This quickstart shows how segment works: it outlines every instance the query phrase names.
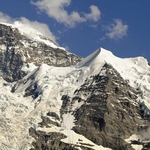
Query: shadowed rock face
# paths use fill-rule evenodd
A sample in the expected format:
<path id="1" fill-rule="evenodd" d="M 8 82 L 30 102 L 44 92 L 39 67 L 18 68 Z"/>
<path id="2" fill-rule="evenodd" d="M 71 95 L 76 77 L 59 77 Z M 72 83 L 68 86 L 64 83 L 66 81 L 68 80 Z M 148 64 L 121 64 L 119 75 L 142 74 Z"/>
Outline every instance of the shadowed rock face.
<path id="1" fill-rule="evenodd" d="M 25 36 L 20 34 L 20 33 L 17 29 L 13 29 L 12 27 L 0 24 L 0 69 L 1 75 L 5 80 L 10 82 L 15 81 L 16 81 L 22 78 L 25 74 L 21 69 L 24 63 L 28 67 L 28 63 L 32 63 L 36 65 L 37 66 L 41 65 L 43 63 L 54 66 L 69 66 L 75 64 L 81 60 L 81 58 L 64 50 L 57 48 L 53 48 L 41 42 L 36 41 Z"/>
<path id="2" fill-rule="evenodd" d="M 109 147 L 116 150 L 131 150 L 133 149 L 130 144 L 126 143 L 124 140 L 133 134 L 139 131 L 141 127 L 140 127 L 143 123 L 140 118 L 140 109 L 139 105 L 135 102 L 137 97 L 138 92 L 128 85 L 127 81 L 124 81 L 117 71 L 109 65 L 105 64 L 103 68 L 106 72 L 106 77 L 100 74 L 93 76 L 86 80 L 86 84 L 82 85 L 80 89 L 75 91 L 75 96 L 73 101 L 77 100 L 80 101 L 84 101 L 84 104 L 78 109 L 74 112 L 71 113 L 74 114 L 76 122 L 75 121 L 76 126 L 73 129 L 75 132 L 83 135 L 95 143 L 99 145 L 103 145 L 105 147 Z M 70 98 L 66 96 L 66 102 L 70 103 Z M 67 108 L 69 104 L 65 104 L 63 109 L 66 109 L 65 105 Z M 86 97 L 86 99 L 81 98 L 81 95 Z"/>
<path id="3" fill-rule="evenodd" d="M 16 50 L 15 46 L 18 45 L 20 47 L 22 47 L 24 45 L 20 43 L 19 40 L 22 40 L 24 37 L 20 35 L 20 34 L 17 29 L 13 30 L 11 27 L 3 25 L 0 25 L 0 70 L 2 75 L 5 80 L 10 81 L 17 80 L 21 78 L 26 74 L 21 71 L 22 64 L 23 66 L 23 62 L 21 58 L 21 53 L 17 52 L 16 54 Z"/>

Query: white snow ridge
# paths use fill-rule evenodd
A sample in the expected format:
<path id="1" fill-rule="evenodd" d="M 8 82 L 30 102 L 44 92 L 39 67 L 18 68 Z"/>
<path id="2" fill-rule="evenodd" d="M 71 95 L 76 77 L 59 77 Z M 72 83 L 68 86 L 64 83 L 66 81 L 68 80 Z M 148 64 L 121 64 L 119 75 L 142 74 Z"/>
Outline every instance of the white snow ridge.
<path id="1" fill-rule="evenodd" d="M 146 59 L 142 57 L 132 58 L 126 58 L 122 59 L 115 56 L 109 51 L 102 48 L 100 48 L 94 52 L 79 63 L 73 66 L 67 67 L 56 67 L 50 66 L 43 64 L 39 67 L 32 69 L 29 66 L 29 71 L 25 68 L 28 73 L 24 78 L 19 81 L 15 83 L 8 83 L 1 78 L 0 81 L 0 150 L 28 150 L 33 147 L 31 143 L 35 140 L 29 135 L 29 128 L 31 127 L 37 130 L 45 131 L 47 133 L 52 132 L 56 132 L 63 133 L 67 137 L 61 140 L 61 141 L 65 143 L 69 143 L 76 146 L 77 149 L 81 150 L 80 145 L 81 147 L 80 139 L 85 144 L 90 144 L 86 146 L 95 150 L 110 150 L 110 148 L 106 148 L 100 145 L 95 144 L 88 139 L 82 135 L 76 133 L 73 129 L 75 125 L 75 118 L 73 113 L 69 112 L 63 114 L 60 121 L 53 120 L 53 118 L 50 119 L 60 124 L 60 126 L 56 126 L 50 125 L 48 128 L 44 127 L 42 128 L 38 126 L 38 123 L 41 122 L 41 116 L 45 116 L 48 111 L 55 112 L 60 118 L 60 110 L 62 106 L 62 101 L 61 99 L 63 95 L 73 96 L 75 90 L 80 88 L 80 86 L 84 83 L 86 79 L 92 75 L 97 75 L 105 63 L 111 64 L 120 74 L 124 79 L 128 81 L 131 86 L 142 91 L 142 95 L 138 95 L 138 102 L 143 103 L 143 108 L 147 114 L 150 114 L 150 67 Z M 26 97 L 24 96 L 26 89 L 34 85 L 38 86 L 37 87 L 35 92 L 39 94 L 37 97 L 28 96 Z M 83 105 L 83 102 L 77 102 L 72 105 L 70 109 L 72 112 Z M 36 31 L 31 30 L 29 34 L 32 36 L 33 35 L 36 40 L 42 41 L 44 39 L 39 39 L 40 36 L 35 37 Z M 11 93 L 11 89 L 15 84 L 15 93 Z M 57 48 L 57 46 L 53 43 L 49 43 L 52 47 Z M 20 25 L 19 28 L 21 30 L 22 27 Z M 23 30 L 23 34 L 27 34 L 29 33 L 25 33 Z"/>

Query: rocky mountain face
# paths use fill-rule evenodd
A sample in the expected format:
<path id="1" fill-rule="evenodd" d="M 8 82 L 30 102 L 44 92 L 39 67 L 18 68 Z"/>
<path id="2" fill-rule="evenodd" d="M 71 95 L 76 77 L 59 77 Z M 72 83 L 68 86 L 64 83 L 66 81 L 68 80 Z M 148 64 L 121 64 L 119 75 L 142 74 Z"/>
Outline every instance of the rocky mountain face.
<path id="1" fill-rule="evenodd" d="M 96 51 L 81 61 L 81 58 L 73 54 L 69 53 L 62 48 L 55 45 L 52 41 L 40 35 L 40 41 L 21 33 L 20 30 L 9 25 L 0 24 L 0 70 L 1 74 L 0 83 L 0 148 L 2 150 L 89 150 L 150 150 L 150 103 L 149 99 L 150 93 L 149 89 L 150 85 L 150 68 L 149 64 L 144 58 L 122 59 L 116 57 L 110 52 L 101 48 Z M 53 44 L 47 44 L 48 41 Z"/>
<path id="2" fill-rule="evenodd" d="M 57 122 L 63 119 L 63 115 L 69 113 L 75 117 L 75 125 L 72 130 L 76 133 L 85 137 L 97 145 L 101 145 L 105 147 L 108 147 L 114 150 L 135 150 L 130 144 L 135 144 L 142 145 L 142 150 L 150 149 L 150 141 L 145 143 L 144 142 L 132 141 L 128 143 L 124 140 L 130 136 L 135 133 L 142 133 L 148 130 L 150 126 L 150 120 L 149 116 L 143 120 L 143 113 L 141 109 L 139 104 L 136 100 L 139 93 L 140 95 L 140 91 L 136 90 L 129 85 L 111 65 L 105 64 L 99 74 L 90 77 L 85 80 L 84 84 L 82 84 L 80 88 L 74 91 L 74 95 L 70 97 L 69 95 L 63 95 L 61 99 L 63 101 L 61 109 L 61 114 L 60 118 L 53 112 L 47 112 L 46 116 L 42 116 L 42 121 L 38 124 L 42 128 L 51 128 L 50 124 L 57 127 L 61 126 L 61 124 L 52 121 L 48 116 L 53 116 Z M 66 138 L 64 134 L 61 134 L 57 132 L 48 133 L 39 131 L 31 128 L 29 130 L 30 135 L 36 140 L 32 143 L 34 147 L 32 150 L 54 149 L 63 150 L 61 149 L 73 150 L 77 150 L 79 146 L 82 150 L 93 150 L 93 144 L 83 143 L 82 139 L 78 139 L 78 143 L 73 145 L 69 145 L 61 141 L 61 139 Z M 78 100 L 78 103 L 82 103 L 80 108 L 74 109 L 74 105 Z M 104 69 L 106 71 L 106 75 L 102 75 L 101 73 Z M 102 148 L 98 148 L 99 150 Z"/>
<path id="3" fill-rule="evenodd" d="M 32 38 L 30 38 L 24 34 L 21 34 L 17 28 L 3 24 L 0 24 L 0 70 L 2 77 L 6 80 L 10 82 L 19 80 L 20 79 L 26 75 L 26 73 L 22 70 L 22 66 L 25 65 L 28 67 L 29 64 L 32 63 L 36 66 L 40 66 L 43 63 L 53 66 L 62 67 L 73 65 L 75 64 L 81 60 L 81 58 L 60 48 L 61 47 L 55 47 L 51 46 L 45 42 L 41 42 Z M 44 39 L 42 40 L 53 42 L 46 38 L 44 37 L 40 37 Z"/>

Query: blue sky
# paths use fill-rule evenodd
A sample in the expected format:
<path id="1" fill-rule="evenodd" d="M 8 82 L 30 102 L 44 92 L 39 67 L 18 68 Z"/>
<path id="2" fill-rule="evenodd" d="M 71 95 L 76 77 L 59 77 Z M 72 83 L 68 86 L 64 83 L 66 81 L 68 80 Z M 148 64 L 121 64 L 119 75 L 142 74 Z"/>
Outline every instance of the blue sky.
<path id="1" fill-rule="evenodd" d="M 29 25 L 36 29 L 41 31 L 44 34 L 52 39 L 61 46 L 65 47 L 69 51 L 83 57 L 85 57 L 97 49 L 97 48 L 102 47 L 111 51 L 118 57 L 131 57 L 142 56 L 146 58 L 150 61 L 150 16 L 150 0 L 108 0 L 45 0 L 1 0 L 0 5 L 0 21 L 2 22 L 13 23 L 18 20 L 25 24 Z"/>

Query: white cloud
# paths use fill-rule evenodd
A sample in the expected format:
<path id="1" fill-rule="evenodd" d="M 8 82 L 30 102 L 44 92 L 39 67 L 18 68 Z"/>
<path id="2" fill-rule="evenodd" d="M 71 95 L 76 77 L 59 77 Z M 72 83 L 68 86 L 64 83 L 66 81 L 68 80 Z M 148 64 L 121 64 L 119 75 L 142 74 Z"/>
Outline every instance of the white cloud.
<path id="1" fill-rule="evenodd" d="M 25 26 L 30 27 L 40 32 L 44 35 L 51 39 L 51 40 L 57 44 L 59 44 L 56 42 L 56 38 L 50 30 L 48 26 L 49 25 L 47 25 L 43 23 L 41 23 L 37 21 L 31 21 L 24 17 L 22 17 L 18 19 L 13 18 L 1 12 L 0 13 L 0 22 L 6 23 L 15 24 L 16 21 L 18 21 L 25 25 Z"/>
<path id="2" fill-rule="evenodd" d="M 57 43 L 56 40 L 56 38 L 50 30 L 48 26 L 49 25 L 47 25 L 43 23 L 41 23 L 37 21 L 31 21 L 24 17 L 21 17 L 19 20 L 20 22 L 28 27 L 29 27 L 33 28 L 41 33 L 46 36 L 50 38 L 53 42 Z"/>
<path id="3" fill-rule="evenodd" d="M 70 5 L 71 1 L 72 0 L 39 0 L 36 2 L 31 1 L 32 4 L 36 6 L 37 6 L 38 9 L 46 13 L 49 17 L 54 18 L 57 22 L 62 23 L 69 27 L 74 27 L 76 23 L 80 23 L 85 22 L 89 20 L 93 21 L 95 22 L 99 20 L 101 13 L 97 6 L 92 5 L 89 7 L 91 11 L 89 14 L 83 13 L 82 12 L 82 16 L 79 12 L 75 11 L 74 11 L 70 13 L 66 12 L 68 11 L 64 9 Z"/>
<path id="4" fill-rule="evenodd" d="M 101 13 L 97 6 L 93 5 L 90 6 L 91 13 L 89 14 L 87 14 L 85 15 L 87 19 L 97 22 L 99 20 Z"/>
<path id="5" fill-rule="evenodd" d="M 7 15 L 1 12 L 0 13 L 0 22 L 5 23 L 13 23 L 14 21 L 14 19 Z"/>
<path id="6" fill-rule="evenodd" d="M 111 39 L 120 39 L 127 35 L 128 25 L 122 23 L 122 20 L 118 19 L 114 19 L 114 23 L 113 23 L 110 25 L 104 28 L 109 32 L 107 34 L 106 32 L 106 37 L 110 38 Z"/>

